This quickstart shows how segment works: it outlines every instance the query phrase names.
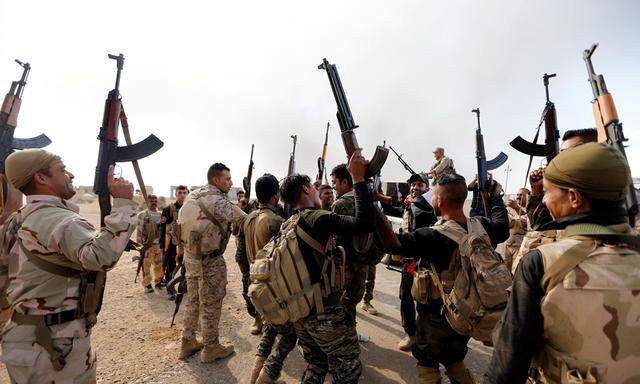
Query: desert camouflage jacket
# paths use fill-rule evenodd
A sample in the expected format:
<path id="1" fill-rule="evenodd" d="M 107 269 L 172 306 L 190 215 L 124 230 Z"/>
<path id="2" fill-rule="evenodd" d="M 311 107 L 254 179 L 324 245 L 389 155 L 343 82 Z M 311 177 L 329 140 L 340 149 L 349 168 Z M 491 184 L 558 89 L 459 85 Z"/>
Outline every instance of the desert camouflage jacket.
<path id="1" fill-rule="evenodd" d="M 199 254 L 206 254 L 216 251 L 223 254 L 230 236 L 230 224 L 241 225 L 246 215 L 239 207 L 228 199 L 228 195 L 212 185 L 207 185 L 191 192 L 187 197 L 178 215 L 178 221 L 181 226 L 181 234 L 185 247 L 185 254 L 188 259 L 199 260 Z M 217 224 L 208 218 L 210 214 L 216 219 Z M 207 211 L 203 213 L 200 202 Z"/>
<path id="2" fill-rule="evenodd" d="M 161 219 L 161 211 L 156 211 L 146 210 L 138 214 L 136 237 L 137 242 L 143 244 L 149 243 L 152 244 L 159 244 Z"/>
<path id="3" fill-rule="evenodd" d="M 76 309 L 78 305 L 80 279 L 75 277 L 66 277 L 52 274 L 36 267 L 26 256 L 25 250 L 39 255 L 49 262 L 81 271 L 105 271 L 114 267 L 123 252 L 136 225 L 136 203 L 130 200 L 114 199 L 112 213 L 105 217 L 105 227 L 98 231 L 85 219 L 78 214 L 79 208 L 74 204 L 53 196 L 33 195 L 27 197 L 27 204 L 18 211 L 14 220 L 7 221 L 0 232 L 6 234 L 1 241 L 0 265 L 4 267 L 0 279 L 8 279 L 7 298 L 13 310 L 24 314 L 41 315 Z M 85 337 L 87 332 L 84 319 L 79 319 L 51 327 L 53 337 Z M 10 321 L 4 329 L 2 339 L 6 341 L 22 341 L 35 340 L 34 327 L 25 325 L 19 326 Z M 15 223 L 23 223 L 20 227 L 10 227 Z"/>

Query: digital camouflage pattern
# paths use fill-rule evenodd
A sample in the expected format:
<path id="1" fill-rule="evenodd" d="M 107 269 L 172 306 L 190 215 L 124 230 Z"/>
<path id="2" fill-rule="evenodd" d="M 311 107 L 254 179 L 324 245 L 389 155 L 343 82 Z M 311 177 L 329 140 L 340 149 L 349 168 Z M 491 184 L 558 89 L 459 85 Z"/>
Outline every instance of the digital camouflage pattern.
<path id="1" fill-rule="evenodd" d="M 55 275 L 38 268 L 28 260 L 20 246 L 20 241 L 29 251 L 46 257 L 49 262 L 77 270 L 105 271 L 114 267 L 122 254 L 136 225 L 135 203 L 130 200 L 114 199 L 112 213 L 105 218 L 105 227 L 98 231 L 85 219 L 80 216 L 76 205 L 53 196 L 27 196 L 27 203 L 16 215 L 16 222 L 23 222 L 14 239 L 9 230 L 2 240 L 2 251 L 0 255 L 0 264 L 4 266 L 9 282 L 7 293 L 12 310 L 23 314 L 42 315 L 76 309 L 78 305 L 80 279 Z M 8 322 L 2 333 L 2 360 L 6 366 L 10 376 L 16 383 L 41 382 L 67 382 L 82 383 L 95 381 L 96 358 L 90 344 L 90 331 L 84 318 L 49 327 L 55 345 L 66 354 L 67 365 L 60 371 L 54 371 L 48 353 L 36 342 L 35 327 Z"/>
<path id="2" fill-rule="evenodd" d="M 540 305 L 544 321 L 543 345 L 537 353 L 534 365 L 542 374 L 541 382 L 558 383 L 631 383 L 640 382 L 640 290 L 640 253 L 627 247 L 600 244 L 588 255 L 587 259 L 567 273 L 561 283 L 550 289 Z M 541 253 L 545 271 L 569 249 L 585 238 L 571 237 L 554 243 L 539 246 L 537 250 Z M 608 227 L 629 235 L 633 230 L 627 225 L 617 225 Z"/>
<path id="3" fill-rule="evenodd" d="M 527 218 L 526 214 L 520 214 L 514 209 L 510 207 L 507 207 L 509 218 L 509 228 L 510 236 L 505 243 L 504 259 L 510 271 L 512 270 L 513 261 L 520 248 L 520 247 L 527 232 Z"/>
<path id="4" fill-rule="evenodd" d="M 241 225 L 246 215 L 238 206 L 229 200 L 227 194 L 212 185 L 207 185 L 190 192 L 178 214 L 178 222 L 181 227 L 182 241 L 185 245 L 184 250 L 184 261 L 187 284 L 187 290 L 182 338 L 186 340 L 191 340 L 195 338 L 199 318 L 203 339 L 203 345 L 210 346 L 219 343 L 218 326 L 221 314 L 222 300 L 226 294 L 227 276 L 226 262 L 222 256 L 224 252 L 231 233 L 230 228 L 231 224 Z M 222 228 L 215 224 L 207 216 L 212 214 Z M 208 214 L 201 210 L 198 200 L 202 202 Z M 218 256 L 201 257 L 217 251 Z"/>
<path id="5" fill-rule="evenodd" d="M 136 239 L 138 243 L 144 244 L 149 246 L 145 251 L 143 263 L 143 271 L 142 286 L 146 287 L 151 284 L 151 274 L 153 270 L 153 280 L 154 284 L 158 284 L 162 279 L 164 275 L 162 259 L 162 250 L 159 243 L 160 236 L 161 212 L 157 211 L 145 210 L 138 215 L 138 224 L 136 233 Z"/>

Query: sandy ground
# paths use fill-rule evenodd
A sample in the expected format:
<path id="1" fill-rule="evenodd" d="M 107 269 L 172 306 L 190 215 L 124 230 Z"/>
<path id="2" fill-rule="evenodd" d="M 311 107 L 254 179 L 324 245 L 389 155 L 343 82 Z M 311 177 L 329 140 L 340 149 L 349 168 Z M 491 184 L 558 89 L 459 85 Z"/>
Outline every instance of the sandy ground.
<path id="1" fill-rule="evenodd" d="M 136 262 L 131 261 L 132 253 L 125 253 L 118 264 L 108 275 L 104 304 L 92 336 L 92 342 L 98 356 L 98 383 L 246 383 L 249 376 L 259 336 L 252 336 L 249 331 L 252 319 L 247 315 L 241 293 L 240 272 L 234 260 L 235 244 L 232 240 L 225 254 L 228 268 L 228 278 L 227 295 L 224 301 L 220 332 L 221 336 L 234 344 L 236 353 L 227 359 L 210 364 L 201 364 L 197 355 L 185 361 L 178 360 L 183 307 L 177 317 L 175 327 L 169 327 L 174 304 L 166 299 L 166 291 L 145 294 L 140 283 L 134 284 Z M 400 321 L 398 291 L 399 274 L 379 265 L 373 303 L 380 312 L 376 317 L 358 311 L 358 332 L 372 338 L 371 342 L 361 343 L 361 358 L 364 367 L 361 383 L 417 383 L 415 361 L 410 354 L 396 349 L 397 341 L 404 336 Z M 491 349 L 471 341 L 467 363 L 479 379 L 490 358 Z M 305 365 L 299 350 L 295 349 L 286 361 L 280 382 L 298 383 Z M 98 218 L 98 204 L 81 205 L 81 213 L 97 224 Z M 0 372 L 0 383 L 10 382 L 3 368 Z"/>

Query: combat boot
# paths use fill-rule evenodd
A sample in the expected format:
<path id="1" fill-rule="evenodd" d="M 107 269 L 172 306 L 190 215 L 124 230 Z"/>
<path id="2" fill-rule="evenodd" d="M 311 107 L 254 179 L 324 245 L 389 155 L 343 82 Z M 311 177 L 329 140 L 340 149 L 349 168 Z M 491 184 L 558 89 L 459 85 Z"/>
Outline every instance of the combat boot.
<path id="1" fill-rule="evenodd" d="M 475 381 L 471 373 L 463 362 L 461 361 L 449 365 L 445 365 L 446 372 L 452 383 L 457 384 L 475 384 Z"/>
<path id="2" fill-rule="evenodd" d="M 411 351 L 413 345 L 415 340 L 414 336 L 410 336 L 408 335 L 398 342 L 398 349 L 402 351 Z"/>
<path id="3" fill-rule="evenodd" d="M 378 311 L 372 306 L 370 302 L 366 301 L 362 303 L 361 309 L 367 312 L 372 315 L 377 315 L 378 313 Z"/>
<path id="4" fill-rule="evenodd" d="M 441 384 L 441 378 L 440 371 L 437 369 L 429 367 L 426 367 L 418 365 L 417 367 L 418 375 L 418 382 L 421 384 Z"/>
<path id="5" fill-rule="evenodd" d="M 255 384 L 262 369 L 266 360 L 266 358 L 257 355 L 251 375 L 249 383 L 251 384 Z"/>
<path id="6" fill-rule="evenodd" d="M 254 335 L 257 335 L 261 333 L 263 324 L 260 314 L 256 314 L 253 325 L 251 326 L 250 333 Z"/>
<path id="7" fill-rule="evenodd" d="M 211 346 L 206 346 L 202 349 L 200 358 L 202 363 L 209 363 L 214 361 L 218 359 L 222 359 L 227 357 L 234 353 L 234 349 L 233 345 L 225 345 L 218 343 Z"/>
<path id="8" fill-rule="evenodd" d="M 418 382 L 421 384 L 441 384 L 441 377 L 440 372 L 437 368 L 426 367 L 418 365 L 417 367 L 418 373 Z"/>
<path id="9" fill-rule="evenodd" d="M 184 360 L 198 351 L 203 348 L 203 344 L 195 339 L 185 340 L 187 339 L 182 339 L 180 352 L 179 359 Z"/>
<path id="10" fill-rule="evenodd" d="M 260 374 L 255 384 L 273 384 L 277 381 L 275 381 L 263 370 Z"/>

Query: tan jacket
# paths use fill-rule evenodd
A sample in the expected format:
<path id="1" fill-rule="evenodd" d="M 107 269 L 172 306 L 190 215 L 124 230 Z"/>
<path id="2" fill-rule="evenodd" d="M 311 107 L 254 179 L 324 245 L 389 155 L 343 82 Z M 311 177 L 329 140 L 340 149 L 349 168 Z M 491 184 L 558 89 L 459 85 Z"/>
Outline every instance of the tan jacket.
<path id="1" fill-rule="evenodd" d="M 260 204 L 259 209 L 250 213 L 245 220 L 243 225 L 243 229 L 245 240 L 246 255 L 249 263 L 253 263 L 259 250 L 263 248 L 271 239 L 279 233 L 281 225 L 285 220 L 275 213 L 275 208 L 268 205 Z"/>

